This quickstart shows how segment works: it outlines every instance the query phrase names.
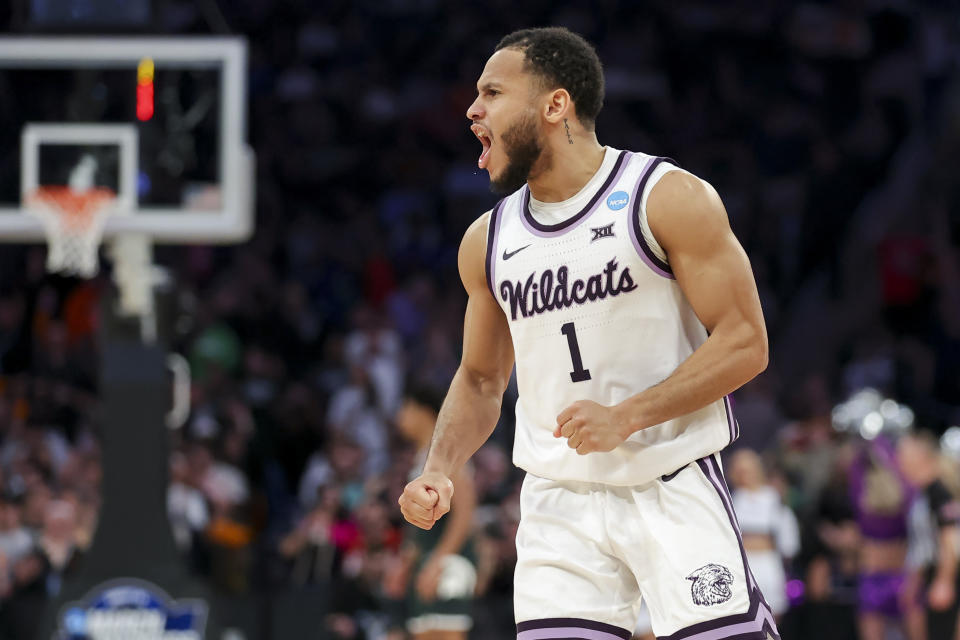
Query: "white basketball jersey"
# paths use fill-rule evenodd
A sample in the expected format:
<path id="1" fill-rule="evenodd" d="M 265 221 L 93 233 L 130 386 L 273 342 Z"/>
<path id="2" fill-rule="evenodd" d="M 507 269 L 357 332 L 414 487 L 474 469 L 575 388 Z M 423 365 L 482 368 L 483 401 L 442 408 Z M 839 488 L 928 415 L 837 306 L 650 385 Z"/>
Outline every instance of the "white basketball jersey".
<path id="1" fill-rule="evenodd" d="M 554 480 L 572 480 L 627 486 L 642 484 L 723 448 L 739 435 L 727 397 L 692 413 L 634 433 L 614 451 L 581 456 L 567 446 L 566 438 L 553 438 L 557 414 L 577 400 L 591 400 L 610 407 L 665 380 L 708 336 L 673 276 L 665 254 L 653 238 L 646 221 L 646 197 L 656 181 L 675 167 L 660 158 L 607 148 L 601 168 L 577 195 L 561 203 L 533 203 L 527 185 L 501 201 L 490 213 L 485 269 L 491 292 L 507 316 L 514 346 L 519 397 L 516 407 L 515 464 L 532 474 Z"/>

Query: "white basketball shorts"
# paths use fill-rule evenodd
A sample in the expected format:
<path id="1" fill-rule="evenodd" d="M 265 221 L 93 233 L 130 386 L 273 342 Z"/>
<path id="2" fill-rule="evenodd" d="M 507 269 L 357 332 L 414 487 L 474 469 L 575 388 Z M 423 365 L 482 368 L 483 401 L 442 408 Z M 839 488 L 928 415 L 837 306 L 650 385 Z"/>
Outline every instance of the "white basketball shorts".
<path id="1" fill-rule="evenodd" d="M 750 571 L 717 454 L 696 461 L 645 485 L 630 487 L 550 480 L 527 474 L 521 493 L 521 520 L 516 538 L 518 559 L 515 575 L 515 610 L 518 640 L 582 639 L 587 640 L 630 639 L 643 597 L 649 609 L 653 632 L 661 640 L 780 640 L 774 619 Z"/>

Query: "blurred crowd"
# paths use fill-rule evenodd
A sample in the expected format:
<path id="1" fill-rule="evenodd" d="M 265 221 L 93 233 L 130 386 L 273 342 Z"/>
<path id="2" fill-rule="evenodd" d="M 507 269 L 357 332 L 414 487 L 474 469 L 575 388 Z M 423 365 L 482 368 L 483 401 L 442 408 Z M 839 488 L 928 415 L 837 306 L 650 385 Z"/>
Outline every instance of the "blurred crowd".
<path id="1" fill-rule="evenodd" d="M 398 434 L 394 419 L 411 384 L 444 390 L 457 367 L 464 301 L 456 267 L 457 244 L 468 223 L 496 202 L 475 162 L 479 151 L 464 116 L 484 61 L 501 35 L 523 26 L 562 23 L 593 41 L 606 68 L 607 98 L 596 128 L 601 143 L 670 157 L 715 184 L 754 266 L 774 354 L 768 372 L 735 395 L 744 446 L 761 454 L 742 474 L 745 490 L 768 486 L 784 509 L 784 537 L 768 548 L 786 559 L 784 637 L 855 638 L 864 534 L 852 478 L 863 455 L 903 489 L 894 510 L 905 519 L 915 498 L 891 444 L 878 464 L 877 442 L 834 429 L 832 407 L 859 389 L 870 386 L 914 408 L 916 424 L 938 433 L 960 419 L 960 187 L 954 176 L 960 157 L 960 21 L 952 2 L 707 2 L 591 3 L 490 1 L 453 6 L 432 0 L 329 2 L 246 0 L 221 6 L 230 29 L 249 38 L 250 140 L 257 153 L 257 231 L 249 242 L 237 248 L 160 248 L 157 258 L 175 275 L 177 318 L 173 348 L 189 357 L 193 373 L 193 409 L 186 427 L 172 436 L 168 504 L 173 535 L 190 567 L 226 593 L 329 589 L 327 631 L 332 638 L 403 638 L 397 607 L 406 586 L 395 579 L 407 535 L 395 501 L 415 464 L 414 447 Z M 86 283 L 44 274 L 42 247 L 16 247 L 0 256 L 0 620 L 19 615 L 16 601 L 55 595 L 94 534 L 100 496 L 96 414 L 98 302 L 109 282 L 105 277 Z M 512 634 L 512 569 L 520 476 L 510 463 L 515 387 L 511 384 L 495 435 L 473 460 L 478 499 L 474 535 L 478 575 L 474 638 L 503 638 Z M 206 33 L 208 17 L 191 2 L 169 2 L 158 16 L 157 29 L 171 33 Z M 907 562 L 882 543 L 877 566 Z M 921 587 L 904 578 L 921 605 Z"/>

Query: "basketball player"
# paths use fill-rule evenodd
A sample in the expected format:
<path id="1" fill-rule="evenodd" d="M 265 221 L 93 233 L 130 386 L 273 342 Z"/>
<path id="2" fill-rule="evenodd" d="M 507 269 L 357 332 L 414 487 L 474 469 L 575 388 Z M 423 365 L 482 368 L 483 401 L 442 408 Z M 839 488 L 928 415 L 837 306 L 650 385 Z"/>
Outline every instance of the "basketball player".
<path id="1" fill-rule="evenodd" d="M 477 82 L 478 96 L 466 113 L 483 148 L 477 166 L 488 171 L 493 189 L 508 195 L 469 227 L 460 246 L 459 269 L 468 295 L 462 361 L 445 398 L 422 475 L 408 484 L 399 500 L 405 519 L 427 530 L 449 509 L 453 477 L 494 429 L 514 363 L 519 393 L 513 462 L 528 472 L 522 488 L 515 580 L 515 611 L 518 640 L 565 638 L 611 640 L 630 638 L 642 596 L 649 606 L 653 631 L 662 640 L 777 639 L 777 628 L 749 570 L 717 453 L 738 435 L 727 395 L 762 371 L 768 362 L 766 334 L 750 263 L 730 229 L 723 206 L 713 187 L 664 159 L 599 145 L 594 126 L 603 98 L 602 67 L 590 44 L 563 28 L 521 30 L 502 39 Z"/>
<path id="2" fill-rule="evenodd" d="M 405 564 L 404 571 L 409 577 L 407 628 L 415 640 L 465 640 L 473 624 L 471 608 L 476 579 L 470 535 L 476 502 L 476 495 L 470 470 L 462 467 L 451 479 L 457 488 L 452 511 L 447 518 L 428 530 L 414 529 L 406 538 L 403 553 Z M 406 391 L 404 401 L 394 420 L 401 434 L 417 446 L 417 469 L 421 468 L 427 453 L 443 396 L 428 388 L 414 386 Z"/>

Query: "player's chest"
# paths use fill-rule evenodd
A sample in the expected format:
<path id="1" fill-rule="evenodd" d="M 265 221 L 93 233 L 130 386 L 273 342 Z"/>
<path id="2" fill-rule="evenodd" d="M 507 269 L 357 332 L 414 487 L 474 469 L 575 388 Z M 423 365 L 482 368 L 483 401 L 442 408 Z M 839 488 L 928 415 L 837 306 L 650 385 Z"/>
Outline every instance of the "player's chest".
<path id="1" fill-rule="evenodd" d="M 646 275 L 630 236 L 629 217 L 625 211 L 597 211 L 573 227 L 557 234 L 538 236 L 514 217 L 505 225 L 499 238 L 494 275 L 494 294 L 511 322 L 582 305 L 611 304 L 640 290 Z"/>

